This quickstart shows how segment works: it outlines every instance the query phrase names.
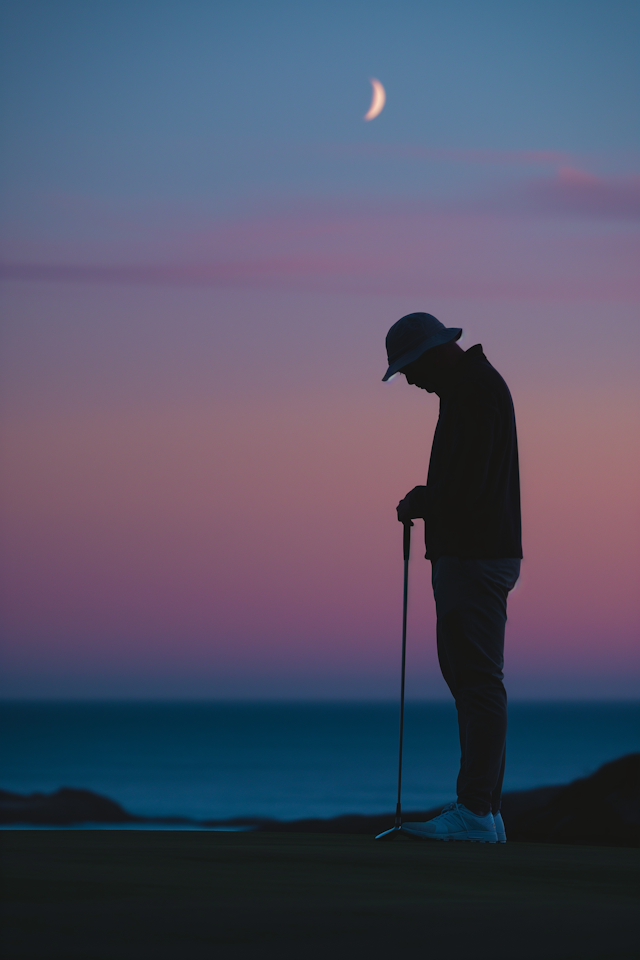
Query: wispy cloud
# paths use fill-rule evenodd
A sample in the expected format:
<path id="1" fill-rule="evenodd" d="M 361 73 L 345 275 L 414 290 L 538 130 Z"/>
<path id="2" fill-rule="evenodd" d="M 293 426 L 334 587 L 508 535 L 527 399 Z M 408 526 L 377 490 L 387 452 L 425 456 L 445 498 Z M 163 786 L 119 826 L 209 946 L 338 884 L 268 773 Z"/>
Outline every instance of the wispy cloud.
<path id="1" fill-rule="evenodd" d="M 374 157 L 480 165 L 517 166 L 554 166 L 576 162 L 575 157 L 568 152 L 542 149 L 536 150 L 499 150 L 435 148 L 418 144 L 362 143 L 360 144 L 331 144 L 324 146 L 322 150 L 335 155 L 362 157 Z"/>
<path id="2" fill-rule="evenodd" d="M 341 258 L 309 257 L 268 258 L 240 261 L 208 261 L 197 263 L 115 264 L 65 263 L 0 263 L 0 280 L 51 281 L 90 283 L 193 285 L 198 284 L 213 285 L 229 283 L 233 285 L 260 284 L 276 278 L 283 278 L 351 275 L 371 265 L 369 261 L 358 261 Z"/>
<path id="3" fill-rule="evenodd" d="M 640 217 L 640 177 L 598 177 L 577 167 L 561 166 L 552 176 L 527 178 L 474 200 L 450 202 L 391 200 L 341 204 L 336 201 L 300 202 L 257 215 L 193 223 L 169 224 L 133 230 L 128 220 L 119 239 L 115 222 L 109 221 L 109 240 L 67 241 L 62 254 L 59 242 L 22 246 L 22 255 L 6 256 L 0 275 L 5 280 L 70 282 L 75 283 L 232 286 L 467 296 L 636 300 L 640 295 L 637 261 L 640 256 L 640 235 L 631 227 Z"/>

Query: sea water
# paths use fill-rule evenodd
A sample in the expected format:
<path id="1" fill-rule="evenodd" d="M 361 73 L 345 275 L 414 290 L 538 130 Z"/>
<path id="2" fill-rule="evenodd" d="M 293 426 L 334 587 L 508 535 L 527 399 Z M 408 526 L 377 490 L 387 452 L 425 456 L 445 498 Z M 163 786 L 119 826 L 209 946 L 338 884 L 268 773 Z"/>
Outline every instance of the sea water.
<path id="1" fill-rule="evenodd" d="M 393 703 L 282 703 L 158 702 L 27 703 L 0 703 L 0 788 L 21 793 L 54 791 L 62 786 L 87 788 L 118 801 L 131 813 L 156 817 L 176 815 L 195 818 L 271 817 L 282 819 L 335 816 L 346 813 L 376 813 L 394 810 L 397 784 L 398 706 Z M 569 782 L 626 753 L 640 750 L 640 703 L 513 703 L 510 707 L 506 791 Z M 449 702 L 410 702 L 406 706 L 403 799 L 404 809 L 426 809 L 453 800 L 459 753 L 455 710 Z"/>

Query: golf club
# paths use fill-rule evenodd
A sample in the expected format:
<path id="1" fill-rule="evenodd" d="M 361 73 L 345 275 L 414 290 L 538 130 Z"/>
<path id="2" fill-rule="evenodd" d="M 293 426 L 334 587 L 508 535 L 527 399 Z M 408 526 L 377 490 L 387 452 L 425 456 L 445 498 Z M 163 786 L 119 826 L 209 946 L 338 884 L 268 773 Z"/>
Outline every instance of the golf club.
<path id="1" fill-rule="evenodd" d="M 398 786 L 395 822 L 393 827 L 375 837 L 376 840 L 393 840 L 400 833 L 402 820 L 401 809 L 401 790 L 402 770 L 405 681 L 406 646 L 407 620 L 408 584 L 411 532 L 412 522 L 404 523 L 403 530 L 404 582 L 403 601 L 402 646 L 401 671 L 400 706 L 399 739 Z"/>

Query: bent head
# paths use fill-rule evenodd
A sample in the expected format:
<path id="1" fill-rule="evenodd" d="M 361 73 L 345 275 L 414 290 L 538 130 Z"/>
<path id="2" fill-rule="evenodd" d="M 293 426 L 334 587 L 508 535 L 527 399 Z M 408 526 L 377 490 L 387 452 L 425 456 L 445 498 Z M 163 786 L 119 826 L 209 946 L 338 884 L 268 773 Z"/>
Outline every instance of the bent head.
<path id="1" fill-rule="evenodd" d="M 400 369 L 400 373 L 404 374 L 408 383 L 426 391 L 430 393 L 439 393 L 446 384 L 450 372 L 463 356 L 464 352 L 454 340 L 425 351 L 419 358 Z"/>

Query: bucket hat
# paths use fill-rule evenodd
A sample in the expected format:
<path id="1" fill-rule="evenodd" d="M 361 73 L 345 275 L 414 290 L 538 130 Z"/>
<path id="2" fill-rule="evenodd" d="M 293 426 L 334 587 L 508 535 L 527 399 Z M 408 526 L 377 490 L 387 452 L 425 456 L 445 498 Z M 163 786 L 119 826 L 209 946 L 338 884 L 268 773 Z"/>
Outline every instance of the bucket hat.
<path id="1" fill-rule="evenodd" d="M 404 316 L 389 329 L 386 339 L 386 346 L 389 365 L 382 382 L 386 381 L 405 366 L 417 359 L 428 350 L 454 340 L 458 340 L 462 334 L 462 328 L 447 328 L 433 316 L 427 313 L 419 312 Z"/>

